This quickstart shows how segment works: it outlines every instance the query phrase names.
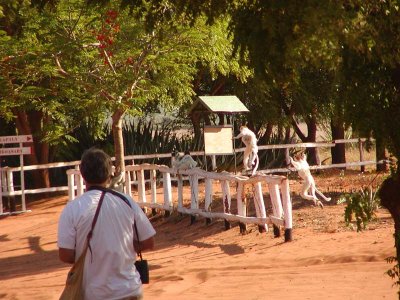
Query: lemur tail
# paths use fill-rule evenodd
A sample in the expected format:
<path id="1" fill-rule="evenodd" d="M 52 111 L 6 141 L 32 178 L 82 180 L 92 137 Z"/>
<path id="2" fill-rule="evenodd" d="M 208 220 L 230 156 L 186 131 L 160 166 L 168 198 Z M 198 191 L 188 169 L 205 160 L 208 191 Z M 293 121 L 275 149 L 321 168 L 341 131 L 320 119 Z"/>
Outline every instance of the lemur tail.
<path id="1" fill-rule="evenodd" d="M 326 197 L 323 193 L 316 188 L 315 189 L 316 191 L 323 199 L 324 200 L 328 202 L 332 200 L 331 199 L 330 197 Z"/>
<path id="2" fill-rule="evenodd" d="M 259 159 L 258 154 L 256 154 L 255 163 L 254 167 L 253 167 L 251 175 L 254 176 L 259 166 Z"/>

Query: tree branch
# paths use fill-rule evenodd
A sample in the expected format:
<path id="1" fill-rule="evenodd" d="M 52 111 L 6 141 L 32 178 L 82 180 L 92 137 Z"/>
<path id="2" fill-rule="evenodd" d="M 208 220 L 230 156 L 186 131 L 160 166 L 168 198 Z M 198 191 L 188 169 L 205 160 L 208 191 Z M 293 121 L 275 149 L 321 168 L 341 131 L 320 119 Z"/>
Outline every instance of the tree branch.
<path id="1" fill-rule="evenodd" d="M 106 91 L 102 89 L 100 92 L 100 95 L 104 96 L 107 100 L 110 100 L 115 101 L 115 98 Z"/>
<path id="2" fill-rule="evenodd" d="M 115 75 L 117 74 L 111 61 L 106 51 L 103 49 L 103 52 L 107 61 L 110 66 L 112 70 Z"/>
<path id="3" fill-rule="evenodd" d="M 58 71 L 61 75 L 66 76 L 70 76 L 69 73 L 64 70 L 63 67 L 62 67 L 57 54 L 54 54 L 53 56 L 55 59 L 56 64 L 58 68 Z"/>

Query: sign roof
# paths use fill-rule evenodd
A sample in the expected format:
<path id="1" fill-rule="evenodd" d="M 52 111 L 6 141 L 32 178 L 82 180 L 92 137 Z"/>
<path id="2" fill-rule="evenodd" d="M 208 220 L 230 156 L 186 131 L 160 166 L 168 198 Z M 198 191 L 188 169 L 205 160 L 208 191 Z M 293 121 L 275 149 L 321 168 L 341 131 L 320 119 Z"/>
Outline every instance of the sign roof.
<path id="1" fill-rule="evenodd" d="M 235 113 L 250 112 L 245 106 L 239 99 L 237 96 L 232 95 L 230 96 L 199 96 L 197 100 L 193 104 L 189 111 L 189 114 L 195 111 L 199 112 L 218 113 L 226 113 L 231 114 Z"/>

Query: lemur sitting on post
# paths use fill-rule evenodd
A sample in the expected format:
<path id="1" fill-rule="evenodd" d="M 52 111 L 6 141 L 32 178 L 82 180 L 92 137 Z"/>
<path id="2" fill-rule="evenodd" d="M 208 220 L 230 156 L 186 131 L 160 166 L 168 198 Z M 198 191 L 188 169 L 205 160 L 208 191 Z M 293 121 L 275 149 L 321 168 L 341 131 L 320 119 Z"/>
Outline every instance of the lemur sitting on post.
<path id="1" fill-rule="evenodd" d="M 246 147 L 244 152 L 243 161 L 244 171 L 247 171 L 252 170 L 252 174 L 253 176 L 258 168 L 259 161 L 258 160 L 258 152 L 257 139 L 255 133 L 253 132 L 245 126 L 241 126 L 240 129 L 240 133 L 233 139 L 237 139 L 241 138 Z"/>
<path id="2" fill-rule="evenodd" d="M 316 191 L 325 201 L 329 201 L 332 199 L 325 196 L 316 188 L 315 181 L 310 171 L 310 167 L 307 161 L 305 153 L 302 153 L 295 155 L 294 158 L 290 157 L 289 156 L 290 162 L 297 171 L 299 175 L 304 181 L 300 195 L 303 199 L 314 201 L 314 205 L 317 205 L 323 208 L 323 204 L 316 196 Z M 307 193 L 311 189 L 311 195 Z"/>
<path id="3" fill-rule="evenodd" d="M 176 157 L 174 163 L 173 162 L 173 167 L 177 169 L 178 171 L 180 170 L 184 170 L 191 169 L 197 166 L 197 162 L 193 160 L 194 159 L 190 156 L 190 152 L 189 151 L 185 151 L 184 154 L 185 155 L 181 158 Z"/>

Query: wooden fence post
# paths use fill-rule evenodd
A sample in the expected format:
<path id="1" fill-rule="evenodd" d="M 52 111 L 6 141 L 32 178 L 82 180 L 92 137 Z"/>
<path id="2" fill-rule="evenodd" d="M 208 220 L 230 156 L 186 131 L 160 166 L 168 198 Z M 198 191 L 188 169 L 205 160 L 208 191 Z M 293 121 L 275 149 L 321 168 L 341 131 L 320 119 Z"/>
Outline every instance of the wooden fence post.
<path id="1" fill-rule="evenodd" d="M 216 155 L 212 155 L 211 157 L 212 165 L 212 171 L 215 171 L 217 168 L 216 159 Z"/>
<path id="2" fill-rule="evenodd" d="M 164 200 L 164 206 L 165 208 L 169 207 L 170 209 L 173 205 L 172 204 L 172 191 L 171 178 L 170 173 L 164 172 L 163 175 L 163 180 Z M 166 209 L 165 212 L 165 217 L 167 217 L 170 215 L 170 211 Z"/>
<path id="3" fill-rule="evenodd" d="M 237 205 L 238 215 L 241 216 L 246 217 L 247 215 L 247 209 L 246 204 L 247 200 L 245 195 L 244 194 L 244 183 L 240 181 L 238 184 L 237 189 Z M 245 234 L 247 230 L 247 227 L 245 223 L 241 222 L 239 222 L 240 233 L 243 234 Z"/>
<path id="4" fill-rule="evenodd" d="M 212 196 L 213 198 L 212 192 L 213 194 L 212 185 L 212 179 L 208 178 L 206 178 L 205 181 L 205 211 L 209 212 L 211 210 Z M 210 218 L 206 218 L 206 224 L 210 224 L 211 223 L 211 219 Z"/>
<path id="5" fill-rule="evenodd" d="M 360 158 L 360 162 L 363 162 L 364 160 L 364 155 L 363 142 L 360 138 L 359 141 L 359 148 Z M 360 172 L 365 172 L 365 167 L 363 164 L 360 169 L 362 171 Z"/>
<path id="6" fill-rule="evenodd" d="M 151 202 L 152 204 L 156 204 L 157 202 L 157 184 L 156 179 L 157 181 L 156 170 L 154 169 L 153 168 L 150 172 L 150 178 L 151 196 Z M 154 208 L 152 208 L 152 214 L 153 216 L 156 215 L 156 209 Z"/>
<path id="7" fill-rule="evenodd" d="M 229 181 L 225 180 L 222 180 L 221 183 L 222 194 L 224 213 L 231 213 L 231 201 L 230 188 Z M 227 230 L 231 228 L 231 226 L 228 220 L 225 219 L 224 221 L 225 225 L 225 229 Z"/>
<path id="8" fill-rule="evenodd" d="M 139 202 L 147 202 L 146 199 L 145 187 L 145 183 L 144 170 L 142 169 L 141 168 L 138 172 L 137 176 L 138 178 L 138 194 Z"/>
<path id="9" fill-rule="evenodd" d="M 183 208 L 183 180 L 182 175 L 178 174 L 177 173 L 178 187 L 178 211 L 181 208 Z"/>
<path id="10" fill-rule="evenodd" d="M 286 177 L 282 182 L 280 186 L 281 188 L 283 207 L 284 214 L 285 228 L 285 242 L 292 241 L 292 205 L 290 195 L 289 185 L 289 181 Z"/>
<path id="11" fill-rule="evenodd" d="M 190 185 L 191 191 L 191 209 L 197 209 L 199 208 L 198 195 L 198 175 L 196 174 L 194 174 L 189 176 Z M 196 217 L 195 215 L 191 215 L 191 225 L 196 221 Z"/>
<path id="12" fill-rule="evenodd" d="M 84 192 L 84 184 L 83 179 L 80 172 L 77 175 L 78 180 L 77 181 L 77 196 L 81 196 Z"/>
<path id="13" fill-rule="evenodd" d="M 1 161 L 0 164 L 0 215 L 4 214 L 3 213 L 3 181 L 4 179 L 3 180 L 4 175 L 3 175 L 4 173 L 2 169 L 1 168 Z"/>
<path id="14" fill-rule="evenodd" d="M 132 175 L 131 179 L 132 177 L 132 181 L 136 181 L 137 180 L 136 176 L 136 172 L 134 171 L 133 170 Z M 132 165 L 135 165 L 135 162 L 133 158 L 132 161 Z"/>
<path id="15" fill-rule="evenodd" d="M 264 203 L 263 199 L 262 188 L 261 182 L 258 182 L 254 184 L 254 204 L 256 209 L 256 213 L 257 217 L 262 218 L 266 218 L 266 212 Z M 258 225 L 259 229 L 259 232 L 264 232 L 268 231 L 268 227 L 267 224 L 263 224 L 265 225 Z"/>
<path id="16" fill-rule="evenodd" d="M 282 218 L 283 214 L 282 200 L 281 199 L 280 195 L 279 186 L 275 184 L 268 184 L 273 211 L 273 215 L 277 218 Z M 273 223 L 274 237 L 280 237 L 280 227 L 274 224 Z"/>
<path id="17" fill-rule="evenodd" d="M 69 169 L 70 170 L 67 170 L 68 188 L 68 201 L 72 201 L 75 197 L 75 182 L 74 177 L 75 179 L 74 171 L 73 169 Z"/>
<path id="18" fill-rule="evenodd" d="M 11 170 L 7 170 L 6 172 L 7 184 L 7 190 L 9 193 L 9 194 L 13 195 L 14 191 L 13 174 Z"/>

